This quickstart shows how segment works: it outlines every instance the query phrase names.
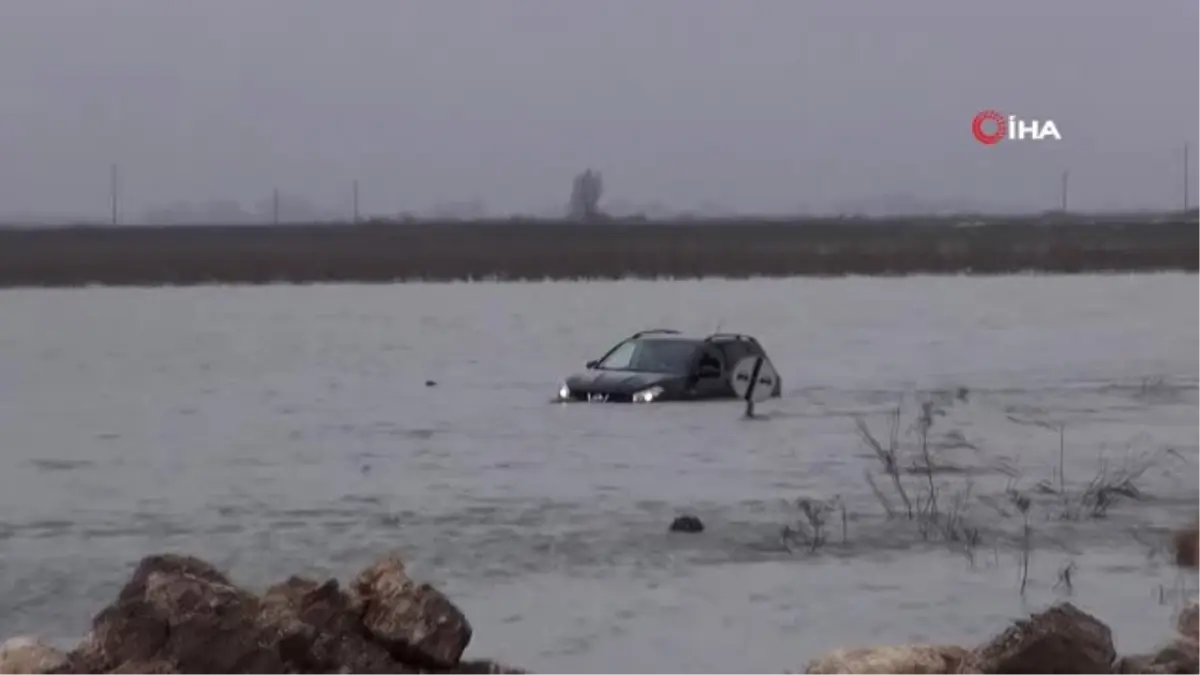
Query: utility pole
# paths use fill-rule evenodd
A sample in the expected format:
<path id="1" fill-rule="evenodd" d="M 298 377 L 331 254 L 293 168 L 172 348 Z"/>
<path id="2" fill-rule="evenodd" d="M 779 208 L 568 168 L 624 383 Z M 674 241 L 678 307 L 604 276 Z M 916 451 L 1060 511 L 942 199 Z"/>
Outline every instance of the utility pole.
<path id="1" fill-rule="evenodd" d="M 274 225 L 279 225 L 279 213 L 280 201 L 278 188 L 274 188 L 272 194 L 272 221 Z"/>
<path id="2" fill-rule="evenodd" d="M 353 223 L 357 225 L 359 222 L 360 215 L 359 208 L 359 183 L 357 179 L 354 179 L 352 185 L 353 211 L 352 215 L 353 217 Z"/>
<path id="3" fill-rule="evenodd" d="M 1183 204 L 1184 212 L 1187 212 L 1190 208 L 1190 143 L 1185 142 L 1183 146 Z"/>
<path id="4" fill-rule="evenodd" d="M 1061 209 L 1064 214 L 1067 212 L 1068 204 L 1069 170 L 1063 170 L 1061 177 Z"/>
<path id="5" fill-rule="evenodd" d="M 110 167 L 110 190 L 111 226 L 117 226 L 119 218 L 119 172 L 117 164 L 113 163 Z"/>

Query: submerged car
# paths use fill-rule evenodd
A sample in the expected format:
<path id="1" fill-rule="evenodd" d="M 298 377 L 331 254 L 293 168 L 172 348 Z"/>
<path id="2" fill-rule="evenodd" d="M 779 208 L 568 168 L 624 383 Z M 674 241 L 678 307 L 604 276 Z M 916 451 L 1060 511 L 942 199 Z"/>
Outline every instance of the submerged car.
<path id="1" fill-rule="evenodd" d="M 642 403 L 669 401 L 737 398 L 731 379 L 731 371 L 744 357 L 759 356 L 769 359 L 759 341 L 751 336 L 734 333 L 716 333 L 703 337 L 688 337 L 668 328 L 640 331 L 611 348 L 602 358 L 586 363 L 586 371 L 572 375 L 565 380 L 556 397 L 557 401 L 629 402 Z M 770 397 L 780 397 L 781 382 L 777 377 Z"/>

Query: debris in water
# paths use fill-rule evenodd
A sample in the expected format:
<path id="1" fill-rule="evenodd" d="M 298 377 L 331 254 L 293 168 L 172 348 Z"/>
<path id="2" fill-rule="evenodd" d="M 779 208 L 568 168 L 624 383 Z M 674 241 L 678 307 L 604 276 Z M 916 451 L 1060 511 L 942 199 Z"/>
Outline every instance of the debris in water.
<path id="1" fill-rule="evenodd" d="M 703 532 L 705 528 L 702 522 L 698 517 L 691 515 L 684 515 L 675 518 L 671 524 L 669 530 L 671 532 L 696 533 Z"/>

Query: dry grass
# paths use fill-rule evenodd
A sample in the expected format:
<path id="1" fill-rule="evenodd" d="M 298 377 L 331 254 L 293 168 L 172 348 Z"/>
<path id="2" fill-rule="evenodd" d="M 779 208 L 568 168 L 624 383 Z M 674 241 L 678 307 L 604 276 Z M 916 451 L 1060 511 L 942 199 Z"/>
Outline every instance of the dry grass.
<path id="1" fill-rule="evenodd" d="M 1037 481 L 1028 489 L 1020 489 L 1021 471 L 1000 461 L 987 466 L 1009 477 L 1002 494 L 974 496 L 973 470 L 960 467 L 937 455 L 943 449 L 967 449 L 977 456 L 981 451 L 954 429 L 944 429 L 938 421 L 956 401 L 965 401 L 968 392 L 961 390 L 955 395 L 939 392 L 922 394 L 911 424 L 904 428 L 904 401 L 887 413 L 883 433 L 877 434 L 863 418 L 856 416 L 854 423 L 862 444 L 878 462 L 878 467 L 865 469 L 864 477 L 888 521 L 911 524 L 914 540 L 948 546 L 960 553 L 974 566 L 978 547 L 986 543 L 998 553 L 1002 542 L 1015 548 L 1018 554 L 1020 594 L 1027 592 L 1030 564 L 1035 548 L 1035 523 L 1104 519 L 1117 502 L 1144 499 L 1137 483 L 1151 468 L 1166 462 L 1187 461 L 1171 447 L 1139 451 L 1130 448 L 1119 467 L 1101 458 L 1097 472 L 1087 481 L 1070 481 L 1066 473 L 1068 447 L 1066 422 L 1009 418 L 1013 422 L 1048 429 L 1057 435 L 1058 455 L 1052 478 Z M 830 543 L 829 524 L 832 514 L 841 513 L 841 543 L 848 542 L 846 509 L 840 497 L 827 502 L 803 498 L 795 503 L 801 517 L 782 531 L 783 546 L 795 552 L 800 544 L 811 554 Z M 1197 527 L 1176 533 L 1173 544 L 1178 565 L 1196 567 Z M 1072 594 L 1077 567 L 1072 562 L 1060 568 L 1053 589 Z M 985 505 L 994 513 L 976 512 L 972 515 L 972 505 Z M 888 531 L 893 534 L 906 530 L 892 526 Z"/>
<path id="2" fill-rule="evenodd" d="M 147 285 L 172 284 L 422 280 L 746 276 L 942 273 L 1007 273 L 1023 270 L 1070 272 L 1117 270 L 1196 270 L 1200 235 L 1194 217 L 1142 217 L 1089 222 L 1040 218 L 1008 219 L 966 228 L 953 218 L 768 220 L 764 219 L 664 222 L 611 221 L 592 224 L 519 220 L 480 222 L 397 222 L 263 226 L 0 228 L 0 286 Z"/>

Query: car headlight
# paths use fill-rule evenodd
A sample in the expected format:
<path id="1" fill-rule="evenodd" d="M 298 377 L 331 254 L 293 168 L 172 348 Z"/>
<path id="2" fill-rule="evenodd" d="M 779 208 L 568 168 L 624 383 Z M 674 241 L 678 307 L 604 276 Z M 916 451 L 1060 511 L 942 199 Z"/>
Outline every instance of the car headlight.
<path id="1" fill-rule="evenodd" d="M 632 395 L 632 401 L 639 403 L 648 403 L 653 401 L 663 393 L 663 388 L 659 386 L 653 386 L 637 392 Z"/>
<path id="2" fill-rule="evenodd" d="M 571 399 L 571 391 L 569 387 L 564 383 L 560 388 L 558 392 L 558 398 L 561 400 L 567 400 Z"/>

